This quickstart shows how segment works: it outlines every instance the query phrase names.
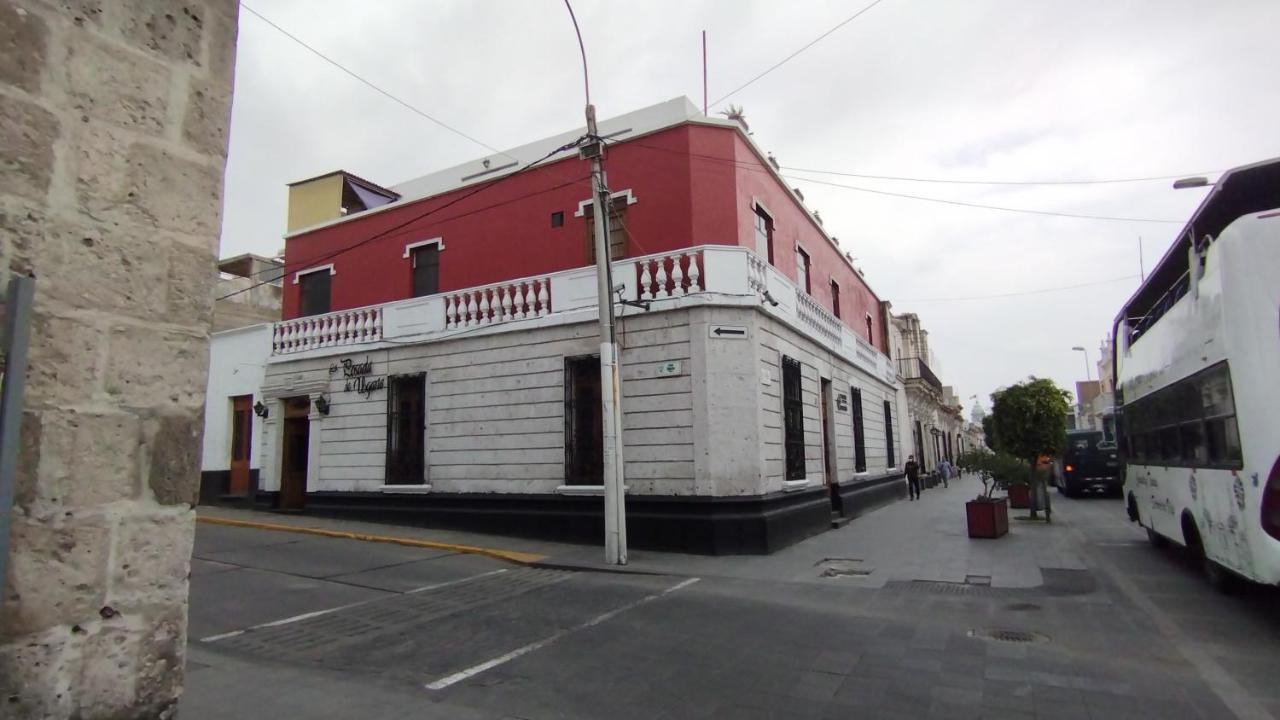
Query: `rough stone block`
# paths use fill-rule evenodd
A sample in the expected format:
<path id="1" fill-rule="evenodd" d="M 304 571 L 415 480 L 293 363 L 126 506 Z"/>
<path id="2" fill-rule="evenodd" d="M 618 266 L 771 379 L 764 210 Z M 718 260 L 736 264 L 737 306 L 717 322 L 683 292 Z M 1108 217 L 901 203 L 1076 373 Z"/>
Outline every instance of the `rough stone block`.
<path id="1" fill-rule="evenodd" d="M 155 147 L 138 144 L 131 147 L 123 201 L 133 203 L 136 219 L 163 228 L 195 235 L 214 236 L 219 234 L 223 177 L 221 164 L 214 166 L 193 162 L 173 155 Z"/>
<path id="2" fill-rule="evenodd" d="M 194 511 L 187 511 L 122 518 L 117 529 L 110 582 L 111 590 L 107 603 L 117 610 L 129 614 L 131 609 L 143 609 L 153 605 L 168 605 L 179 606 L 185 601 L 194 535 Z"/>
<path id="3" fill-rule="evenodd" d="M 75 666 L 79 657 L 79 637 L 64 628 L 56 628 L 47 632 L 25 638 L 20 642 L 0 645 L 0 716 L 7 718 L 61 718 L 70 716 L 72 708 L 72 685 L 75 678 Z"/>
<path id="4" fill-rule="evenodd" d="M 95 415 L 66 411 L 47 410 L 43 413 L 36 488 L 23 507 L 35 516 L 63 508 L 83 508 L 136 497 L 139 484 L 139 448 L 141 437 L 140 421 L 134 416 L 125 414 Z"/>
<path id="5" fill-rule="evenodd" d="M 104 9 L 102 0 L 60 0 L 56 4 L 62 14 L 70 19 L 73 24 L 82 27 L 88 26 L 99 27 L 103 26 Z"/>
<path id="6" fill-rule="evenodd" d="M 211 156 L 225 158 L 227 153 L 228 133 L 231 105 L 230 88 L 225 78 L 212 79 L 194 76 L 191 80 L 183 124 L 183 136 L 193 148 Z"/>
<path id="7" fill-rule="evenodd" d="M 191 333 L 181 333 L 154 327 L 119 326 L 112 329 L 104 382 L 104 390 L 125 406 L 154 408 L 171 407 L 200 408 L 203 402 L 208 360 L 208 337 Z"/>
<path id="8" fill-rule="evenodd" d="M 153 319 L 163 315 L 166 306 L 165 295 L 168 281 L 165 257 L 171 243 L 153 233 L 140 234 L 116 225 L 55 221 L 46 228 L 41 253 L 55 256 L 41 264 L 57 267 L 56 272 L 39 274 L 44 291 L 68 307 L 109 311 L 143 319 Z"/>
<path id="9" fill-rule="evenodd" d="M 209 19 L 209 31 L 207 35 L 207 43 L 208 71 L 211 77 L 222 79 L 226 86 L 230 86 L 235 64 L 239 4 L 238 0 L 215 0 Z"/>
<path id="10" fill-rule="evenodd" d="M 38 277 L 52 273 L 57 267 L 47 252 L 50 246 L 42 241 L 47 223 L 44 213 L 35 207 L 29 207 L 17 199 L 5 198 L 0 200 L 0 241 L 0 252 L 10 271 L 21 274 L 34 274 Z"/>
<path id="11" fill-rule="evenodd" d="M 53 170 L 53 145 L 59 135 L 60 125 L 56 117 L 38 105 L 0 94 L 0 194 L 7 193 L 31 199 L 43 200 L 47 192 Z"/>
<path id="12" fill-rule="evenodd" d="M 24 411 L 20 428 L 19 446 L 15 472 L 15 482 L 13 502 L 15 507 L 26 508 L 30 506 L 36 495 L 38 469 L 43 430 L 41 413 L 33 411 Z"/>
<path id="13" fill-rule="evenodd" d="M 26 10 L 19 4 L 11 2 L 0 4 L 0 81 L 32 93 L 40 89 L 47 53 L 49 32 L 45 21 L 39 16 Z"/>
<path id="14" fill-rule="evenodd" d="M 163 133 L 166 120 L 170 80 L 170 72 L 165 66 L 142 55 L 99 40 L 90 32 L 75 32 L 74 40 L 68 42 L 67 85 L 72 108 L 84 116 L 141 132 L 159 135 Z"/>
<path id="15" fill-rule="evenodd" d="M 191 324 L 204 326 L 212 320 L 212 304 L 218 276 L 216 254 L 213 250 L 203 250 L 189 246 L 174 244 L 169 248 L 166 306 L 170 322 Z"/>
<path id="16" fill-rule="evenodd" d="M 149 461 L 148 484 L 156 501 L 164 505 L 186 504 L 194 506 L 198 498 L 200 476 L 203 423 L 203 414 L 192 413 L 191 415 L 165 415 L 149 421 L 150 439 L 148 443 Z"/>
<path id="17" fill-rule="evenodd" d="M 124 4 L 123 13 L 125 21 L 121 29 L 124 37 L 139 46 L 150 50 L 170 59 L 200 65 L 201 43 L 204 32 L 206 9 L 202 3 L 182 0 L 130 0 Z"/>
<path id="18" fill-rule="evenodd" d="M 135 692 L 136 704 L 150 717 L 169 717 L 168 713 L 176 708 L 176 702 L 182 690 L 186 641 L 186 615 L 184 606 L 178 604 L 169 612 L 150 618 L 147 637 L 138 659 Z"/>
<path id="19" fill-rule="evenodd" d="M 77 517 L 69 512 L 70 517 L 59 518 L 58 524 L 15 517 L 11 529 L 11 553 L 4 601 L 0 609 L 0 637 L 14 637 L 58 626 L 67 626 L 97 617 L 104 600 L 110 540 L 110 531 L 103 520 Z"/>
<path id="20" fill-rule="evenodd" d="M 81 402 L 98 391 L 100 374 L 99 357 L 101 348 L 106 339 L 102 330 L 79 320 L 50 315 L 41 306 L 41 290 L 37 282 L 37 308 L 32 317 L 31 342 L 25 399 L 28 407 L 35 403 L 54 404 Z"/>
<path id="21" fill-rule="evenodd" d="M 83 641 L 82 659 L 75 688 L 75 697 L 79 718 L 117 717 L 122 709 L 132 707 L 136 698 L 135 690 L 137 666 L 145 636 L 141 629 L 130 627 L 118 618 L 112 621 L 95 623 L 89 628 Z"/>

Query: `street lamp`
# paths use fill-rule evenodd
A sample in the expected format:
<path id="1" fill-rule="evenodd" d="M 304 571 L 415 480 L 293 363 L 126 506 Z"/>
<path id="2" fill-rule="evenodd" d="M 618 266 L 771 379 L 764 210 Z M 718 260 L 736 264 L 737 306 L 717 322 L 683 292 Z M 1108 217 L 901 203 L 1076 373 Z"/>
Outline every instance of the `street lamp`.
<path id="1" fill-rule="evenodd" d="M 1202 176 L 1194 176 L 1176 180 L 1173 185 L 1173 189 L 1184 189 L 1204 187 L 1210 184 L 1207 178 Z"/>
<path id="2" fill-rule="evenodd" d="M 1085 347 L 1079 346 L 1074 346 L 1072 350 L 1084 353 L 1084 361 L 1086 369 L 1086 380 L 1091 380 L 1091 373 L 1088 358 L 1088 353 Z"/>

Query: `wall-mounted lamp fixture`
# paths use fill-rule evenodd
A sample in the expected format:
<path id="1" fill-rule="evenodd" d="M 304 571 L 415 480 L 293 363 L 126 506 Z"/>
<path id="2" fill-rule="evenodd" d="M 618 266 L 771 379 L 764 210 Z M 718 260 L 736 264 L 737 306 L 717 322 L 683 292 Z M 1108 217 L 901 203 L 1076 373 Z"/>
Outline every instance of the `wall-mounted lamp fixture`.
<path id="1" fill-rule="evenodd" d="M 268 418 L 269 410 L 260 400 L 254 404 L 252 409 L 257 416 L 264 419 Z"/>
<path id="2" fill-rule="evenodd" d="M 314 402 L 316 409 L 321 415 L 328 416 L 330 411 L 330 403 L 324 395 L 318 396 Z"/>

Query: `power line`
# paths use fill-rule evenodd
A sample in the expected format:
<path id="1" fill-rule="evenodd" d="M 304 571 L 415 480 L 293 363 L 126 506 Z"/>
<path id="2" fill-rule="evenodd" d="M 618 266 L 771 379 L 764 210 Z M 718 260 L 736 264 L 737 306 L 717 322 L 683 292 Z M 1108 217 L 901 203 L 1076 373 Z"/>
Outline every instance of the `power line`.
<path id="1" fill-rule="evenodd" d="M 222 300 L 241 294 L 284 277 L 292 270 L 303 268 L 331 259 L 378 239 L 385 237 L 427 217 L 474 196 L 500 183 L 530 170 L 549 158 L 563 151 L 577 146 L 583 138 L 561 146 L 529 164 L 505 176 L 495 179 L 449 201 L 440 206 L 418 214 L 401 223 L 337 250 L 290 264 L 283 267 L 267 269 L 258 274 L 267 272 L 280 273 L 276 278 L 256 283 L 216 298 Z M 444 219 L 451 220 L 487 210 L 575 184 L 588 178 L 584 177 L 564 182 L 556 186 L 536 191 L 492 205 L 463 213 Z"/>
<path id="2" fill-rule="evenodd" d="M 1176 175 L 1110 179 L 1085 180 L 1081 179 L 1061 180 L 1011 181 L 930 178 L 878 175 L 782 166 L 781 170 L 867 179 L 898 181 L 924 183 L 984 185 L 1037 186 L 1111 184 L 1174 180 L 1195 175 L 1216 174 L 1223 171 L 1187 173 Z"/>
<path id="3" fill-rule="evenodd" d="M 396 103 L 442 128 L 495 153 L 516 159 L 504 152 L 436 118 L 370 81 L 333 59 L 263 15 L 248 5 L 241 3 L 240 7 L 245 10 L 310 52 L 354 79 Z"/>
<path id="4" fill-rule="evenodd" d="M 848 18 L 842 21 L 816 38 L 762 72 L 710 104 L 716 105 L 749 86 L 819 42 L 882 2 L 884 0 L 875 0 Z"/>
<path id="5" fill-rule="evenodd" d="M 861 192 L 921 201 L 1008 212 L 1070 218 L 1125 222 L 1142 222 L 1175 224 L 1182 225 L 1185 221 L 1148 218 L 1096 215 L 1000 206 L 901 193 L 854 186 L 806 178 L 783 175 L 790 180 L 819 184 Z"/>
<path id="6" fill-rule="evenodd" d="M 1010 212 L 1084 219 L 1126 222 L 1151 222 L 1177 224 L 1181 225 L 1185 221 L 1159 219 L 1096 215 L 1009 207 L 992 205 L 901 193 L 861 187 L 802 177 L 782 175 L 786 179 L 801 182 L 809 182 L 862 192 L 923 201 Z M 769 172 L 758 163 L 695 153 L 683 150 L 654 146 L 635 141 L 618 141 L 628 145 L 710 161 L 733 165 L 757 172 L 766 173 Z"/>
<path id="7" fill-rule="evenodd" d="M 1129 275 L 1121 277 L 1081 284 L 999 294 L 943 298 L 924 298 L 895 301 L 900 303 L 945 302 L 979 300 L 1013 297 L 1041 294 L 1092 287 L 1136 279 L 1138 275 Z"/>

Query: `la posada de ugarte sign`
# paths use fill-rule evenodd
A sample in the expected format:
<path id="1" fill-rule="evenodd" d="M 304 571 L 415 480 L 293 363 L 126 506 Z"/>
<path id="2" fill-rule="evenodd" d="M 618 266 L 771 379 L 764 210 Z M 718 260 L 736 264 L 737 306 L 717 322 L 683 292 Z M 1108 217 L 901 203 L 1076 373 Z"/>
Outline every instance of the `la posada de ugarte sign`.
<path id="1" fill-rule="evenodd" d="M 371 360 L 367 357 L 362 361 L 358 362 L 348 357 L 330 365 L 329 372 L 331 376 L 341 371 L 344 379 L 344 391 L 362 394 L 368 400 L 376 390 L 386 389 L 386 377 L 372 377 L 373 368 Z"/>

